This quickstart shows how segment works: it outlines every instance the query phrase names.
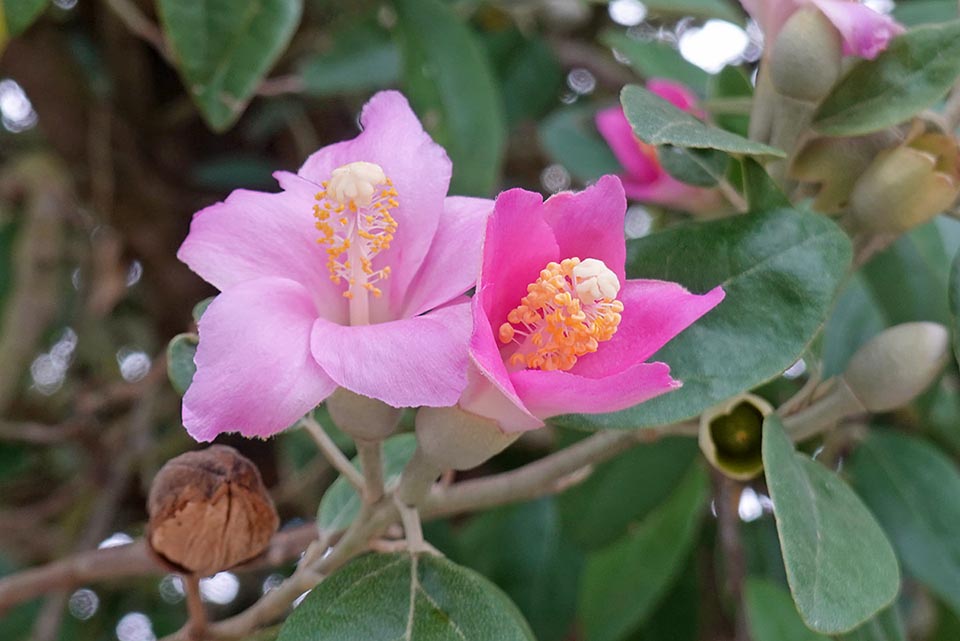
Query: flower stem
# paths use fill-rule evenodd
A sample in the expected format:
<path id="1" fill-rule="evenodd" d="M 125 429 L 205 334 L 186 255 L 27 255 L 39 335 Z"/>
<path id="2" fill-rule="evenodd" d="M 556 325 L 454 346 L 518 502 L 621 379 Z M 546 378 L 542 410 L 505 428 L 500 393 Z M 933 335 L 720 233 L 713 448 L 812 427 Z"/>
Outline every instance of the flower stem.
<path id="1" fill-rule="evenodd" d="M 364 477 L 351 463 L 318 422 L 308 415 L 301 419 L 301 424 L 313 438 L 321 452 L 331 464 L 358 492 L 363 493 L 365 486 Z"/>
<path id="2" fill-rule="evenodd" d="M 363 498 L 365 503 L 372 504 L 380 500 L 384 494 L 384 481 L 382 457 L 382 447 L 380 441 L 373 441 L 357 440 L 356 444 L 364 479 L 364 487 Z"/>

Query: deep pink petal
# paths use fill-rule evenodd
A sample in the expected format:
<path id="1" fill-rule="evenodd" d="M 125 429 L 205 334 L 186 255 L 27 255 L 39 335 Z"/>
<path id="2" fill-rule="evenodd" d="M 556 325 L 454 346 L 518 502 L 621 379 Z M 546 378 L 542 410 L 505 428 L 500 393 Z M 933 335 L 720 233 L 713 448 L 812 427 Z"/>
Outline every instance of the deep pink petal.
<path id="1" fill-rule="evenodd" d="M 284 189 L 278 194 L 235 189 L 224 202 L 215 204 L 196 213 L 191 224 L 190 232 L 177 253 L 178 258 L 218 289 L 223 290 L 242 282 L 265 277 L 278 277 L 291 279 L 303 285 L 310 293 L 322 315 L 335 322 L 346 322 L 347 306 L 340 292 L 336 292 L 325 267 L 323 250 L 317 244 L 312 209 L 316 187 L 294 175 L 278 172 L 276 176 Z"/>
<path id="2" fill-rule="evenodd" d="M 511 374 L 511 379 L 526 407 L 536 416 L 543 419 L 562 414 L 573 413 L 600 413 L 617 411 L 628 408 L 680 387 L 681 383 L 671 378 L 669 367 L 663 363 L 642 363 L 601 378 L 592 378 L 578 375 L 570 371 L 522 370 Z"/>
<path id="3" fill-rule="evenodd" d="M 716 189 L 710 189 L 693 186 L 680 182 L 665 172 L 654 181 L 646 183 L 634 181 L 625 176 L 621 179 L 625 193 L 632 201 L 659 205 L 690 212 L 702 212 L 720 208 L 723 204 L 723 199 Z"/>
<path id="4" fill-rule="evenodd" d="M 595 184 L 580 192 L 563 192 L 550 197 L 543 205 L 544 218 L 553 231 L 558 246 L 561 259 L 576 257 L 582 259 L 593 258 L 601 260 L 617 275 L 622 283 L 625 279 L 624 267 L 625 259 L 624 222 L 626 207 L 626 200 L 620 180 L 614 176 L 603 176 Z"/>
<path id="5" fill-rule="evenodd" d="M 469 300 L 465 300 L 421 316 L 371 325 L 355 326 L 342 326 L 318 318 L 311 333 L 311 347 L 315 359 L 331 378 L 341 386 L 359 394 L 381 400 L 394 407 L 408 407 L 425 406 L 438 407 L 454 405 L 466 385 L 467 352 L 471 325 Z"/>
<path id="6" fill-rule="evenodd" d="M 560 260 L 559 249 L 552 230 L 544 219 L 543 200 L 539 194 L 519 189 L 514 189 L 501 193 L 496 200 L 493 213 L 488 220 L 483 245 L 482 268 L 476 296 L 482 305 L 491 325 L 496 329 L 506 320 L 507 313 L 519 304 L 521 299 L 527 292 L 527 286 L 536 281 L 540 272 L 549 262 Z"/>
<path id="7" fill-rule="evenodd" d="M 378 268 L 389 265 L 392 271 L 390 278 L 377 285 L 384 290 L 383 298 L 371 302 L 373 322 L 396 318 L 396 313 L 430 246 L 439 224 L 451 175 L 451 163 L 442 147 L 436 144 L 425 131 L 403 95 L 395 91 L 382 91 L 373 96 L 363 109 L 360 119 L 363 130 L 356 138 L 324 147 L 309 157 L 299 171 L 300 175 L 317 184 L 328 179 L 335 168 L 355 161 L 364 161 L 379 164 L 397 188 L 399 207 L 390 212 L 398 223 L 398 229 L 390 248 L 377 257 L 375 264 Z"/>
<path id="8" fill-rule="evenodd" d="M 461 197 L 447 197 L 444 203 L 444 213 L 432 245 L 409 289 L 400 317 L 415 316 L 447 302 L 475 286 L 480 270 L 482 240 L 487 221 L 493 209 L 493 201 L 488 199 Z"/>
<path id="9" fill-rule="evenodd" d="M 280 278 L 265 278 L 240 283 L 221 293 L 208 307 L 199 323 L 200 342 L 195 359 L 197 371 L 183 399 L 183 422 L 189 434 L 198 441 L 208 441 L 225 432 L 238 432 L 247 437 L 268 437 L 288 427 L 332 393 L 337 386 L 315 362 L 310 352 L 310 332 L 317 315 L 307 290 L 297 282 Z"/>
<path id="10" fill-rule="evenodd" d="M 662 172 L 655 148 L 638 140 L 621 107 L 617 106 L 598 111 L 595 118 L 597 127 L 618 160 L 632 180 L 639 182 L 647 182 L 655 180 Z"/>
<path id="11" fill-rule="evenodd" d="M 678 284 L 664 281 L 648 280 L 627 280 L 618 297 L 623 303 L 622 321 L 612 339 L 601 344 L 596 352 L 580 358 L 571 372 L 585 377 L 601 379 L 615 372 L 626 371 L 638 363 L 644 362 L 669 341 L 722 301 L 725 294 L 720 286 L 703 295 L 693 294 Z"/>
<path id="12" fill-rule="evenodd" d="M 841 33 L 843 39 L 845 55 L 853 55 L 868 59 L 872 59 L 885 49 L 892 38 L 904 31 L 904 27 L 889 16 L 882 14 L 859 2 L 847 0 L 810 0 L 819 8 Z"/>
<path id="13" fill-rule="evenodd" d="M 697 106 L 698 99 L 696 95 L 690 88 L 683 84 L 675 81 L 659 78 L 652 78 L 646 84 L 646 88 L 653 93 L 669 102 L 679 109 L 692 114 L 700 118 L 705 116 L 704 112 Z"/>

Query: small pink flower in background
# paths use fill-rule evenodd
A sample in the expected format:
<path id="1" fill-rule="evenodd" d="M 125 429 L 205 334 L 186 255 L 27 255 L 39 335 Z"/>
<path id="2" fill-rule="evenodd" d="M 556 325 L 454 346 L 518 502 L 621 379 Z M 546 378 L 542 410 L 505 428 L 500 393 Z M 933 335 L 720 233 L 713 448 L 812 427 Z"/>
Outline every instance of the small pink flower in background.
<path id="1" fill-rule="evenodd" d="M 687 185 L 673 178 L 661 166 L 656 147 L 637 139 L 620 105 L 602 110 L 596 114 L 596 122 L 598 129 L 625 170 L 620 177 L 627 196 L 635 201 L 662 205 L 692 211 L 702 211 L 717 207 L 723 202 L 715 190 Z M 703 117 L 703 112 L 697 107 L 695 94 L 682 84 L 664 80 L 652 79 L 647 84 L 648 89 L 677 107 L 698 117 Z"/>
<path id="2" fill-rule="evenodd" d="M 370 100 L 361 114 L 362 133 L 354 139 L 322 148 L 309 157 L 298 173 L 276 172 L 282 191 L 274 194 L 237 189 L 225 200 L 197 213 L 177 257 L 221 291 L 199 322 L 200 343 L 195 359 L 197 370 L 183 403 L 183 423 L 192 437 L 205 442 L 226 431 L 265 437 L 284 430 L 340 386 L 395 406 L 448 406 L 455 403 L 466 383 L 467 343 L 470 332 L 470 301 L 463 294 L 476 283 L 483 229 L 493 204 L 491 200 L 447 196 L 452 166 L 444 150 L 429 138 L 401 93 L 381 92 Z"/>
<path id="3" fill-rule="evenodd" d="M 720 286 L 703 295 L 692 294 L 676 283 L 625 278 L 625 244 L 623 231 L 626 202 L 620 179 L 607 175 L 581 193 L 561 193 L 544 201 L 540 195 L 517 188 L 500 194 L 487 225 L 480 276 L 473 302 L 474 329 L 470 342 L 472 365 L 460 406 L 467 411 L 496 420 L 506 432 L 514 432 L 541 427 L 545 418 L 566 413 L 601 413 L 627 408 L 679 387 L 681 383 L 672 378 L 667 363 L 646 361 L 663 345 L 719 303 L 725 295 Z"/>
<path id="4" fill-rule="evenodd" d="M 743 7 L 759 25 L 768 44 L 774 42 L 780 30 L 792 14 L 806 4 L 813 4 L 827 17 L 840 33 L 843 39 L 843 54 L 869 59 L 873 59 L 885 49 L 892 38 L 904 31 L 904 27 L 890 17 L 880 13 L 856 0 L 741 0 Z"/>

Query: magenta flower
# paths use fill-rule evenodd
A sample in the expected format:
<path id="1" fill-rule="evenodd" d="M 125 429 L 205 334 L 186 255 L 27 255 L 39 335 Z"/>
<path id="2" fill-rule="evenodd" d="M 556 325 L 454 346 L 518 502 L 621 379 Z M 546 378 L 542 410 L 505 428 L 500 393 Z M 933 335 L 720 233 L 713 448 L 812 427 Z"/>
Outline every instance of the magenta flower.
<path id="1" fill-rule="evenodd" d="M 467 343 L 470 331 L 469 299 L 462 295 L 476 283 L 483 227 L 493 205 L 490 200 L 446 196 L 452 168 L 445 151 L 430 139 L 401 93 L 381 92 L 362 109 L 363 132 L 354 139 L 324 147 L 310 156 L 297 174 L 277 172 L 281 193 L 236 190 L 225 200 L 197 213 L 177 257 L 221 291 L 199 322 L 200 342 L 196 357 L 197 372 L 183 402 L 183 423 L 193 437 L 204 442 L 228 430 L 264 438 L 288 427 L 340 386 L 395 406 L 448 406 L 455 403 L 466 383 Z"/>
<path id="2" fill-rule="evenodd" d="M 892 38 L 904 31 L 904 27 L 888 16 L 882 14 L 855 0 L 740 0 L 743 7 L 759 25 L 768 44 L 774 42 L 781 28 L 793 13 L 805 4 L 812 3 L 827 17 L 840 33 L 843 40 L 843 54 L 872 59 L 885 49 Z"/>
<path id="3" fill-rule="evenodd" d="M 480 277 L 472 304 L 474 326 L 470 344 L 472 365 L 460 406 L 467 411 L 496 420 L 505 431 L 514 432 L 541 427 L 545 418 L 565 413 L 601 413 L 627 408 L 677 388 L 682 384 L 671 377 L 667 363 L 646 361 L 663 345 L 719 303 L 725 295 L 720 286 L 703 295 L 692 294 L 676 283 L 651 280 L 626 280 L 624 235 L 625 197 L 619 178 L 606 176 L 581 193 L 560 193 L 543 202 L 541 195 L 517 188 L 500 194 L 487 224 Z"/>
<path id="4" fill-rule="evenodd" d="M 625 170 L 620 177 L 627 196 L 636 201 L 657 204 L 690 211 L 703 211 L 719 206 L 721 199 L 715 190 L 690 186 L 675 179 L 662 168 L 656 147 L 639 140 L 634 133 L 621 107 L 617 106 L 602 110 L 595 115 L 598 129 Z M 696 96 L 684 85 L 666 80 L 652 79 L 646 84 L 649 90 L 668 101 L 678 108 L 702 118 L 703 114 L 696 105 Z"/>

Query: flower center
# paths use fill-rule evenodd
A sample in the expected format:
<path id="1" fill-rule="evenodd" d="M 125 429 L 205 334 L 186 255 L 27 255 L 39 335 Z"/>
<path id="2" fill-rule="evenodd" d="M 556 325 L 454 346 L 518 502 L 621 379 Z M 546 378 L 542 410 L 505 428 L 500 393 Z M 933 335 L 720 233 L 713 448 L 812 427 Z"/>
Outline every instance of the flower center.
<path id="1" fill-rule="evenodd" d="M 509 358 L 510 366 L 550 370 L 570 370 L 581 356 L 597 351 L 599 343 L 610 340 L 616 332 L 624 306 L 616 297 L 620 289 L 619 279 L 601 260 L 589 258 L 582 261 L 578 258 L 568 258 L 559 263 L 551 262 L 541 271 L 538 279 L 527 287 L 527 295 L 522 298 L 520 304 L 508 313 L 507 321 L 499 327 L 499 338 L 502 344 L 516 343 L 519 347 Z"/>
<path id="2" fill-rule="evenodd" d="M 397 190 L 378 164 L 360 161 L 347 164 L 333 170 L 330 179 L 321 183 L 324 189 L 316 194 L 317 203 L 313 207 L 315 226 L 322 234 L 317 243 L 327 246 L 327 266 L 332 281 L 337 284 L 347 283 L 343 295 L 350 300 L 350 317 L 352 325 L 369 324 L 369 294 L 378 299 L 383 291 L 374 284 L 389 277 L 391 269 L 389 265 L 374 270 L 373 260 L 380 253 L 389 248 L 399 225 L 389 212 L 398 207 Z"/>

